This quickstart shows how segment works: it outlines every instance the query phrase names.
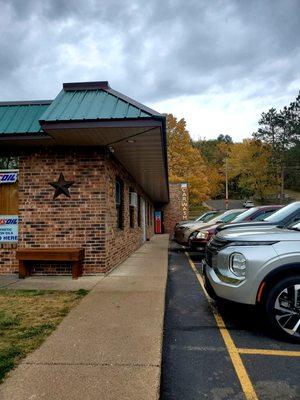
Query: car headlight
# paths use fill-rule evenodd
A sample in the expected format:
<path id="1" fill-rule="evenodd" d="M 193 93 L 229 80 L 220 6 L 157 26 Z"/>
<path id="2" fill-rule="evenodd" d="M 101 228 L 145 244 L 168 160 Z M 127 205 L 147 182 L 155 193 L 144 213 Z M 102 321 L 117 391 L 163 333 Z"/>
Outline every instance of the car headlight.
<path id="1" fill-rule="evenodd" d="M 194 239 L 197 235 L 197 233 L 199 232 L 195 231 L 194 232 L 193 231 L 189 237 L 189 239 Z"/>
<path id="2" fill-rule="evenodd" d="M 199 231 L 196 236 L 197 239 L 206 239 L 208 236 L 208 232 L 206 231 Z"/>
<path id="3" fill-rule="evenodd" d="M 241 278 L 245 277 L 246 273 L 247 263 L 246 259 L 243 254 L 239 253 L 234 253 L 232 254 L 231 254 L 229 262 L 229 267 L 232 273 L 237 276 Z"/>

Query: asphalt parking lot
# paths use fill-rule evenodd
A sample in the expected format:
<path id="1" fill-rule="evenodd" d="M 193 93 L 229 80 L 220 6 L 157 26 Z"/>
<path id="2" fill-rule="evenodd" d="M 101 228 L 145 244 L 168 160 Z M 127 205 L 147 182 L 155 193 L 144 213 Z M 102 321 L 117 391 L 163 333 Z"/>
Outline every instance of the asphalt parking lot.
<path id="1" fill-rule="evenodd" d="M 208 298 L 202 287 L 201 258 L 197 253 L 186 253 L 182 247 L 172 243 L 169 255 L 169 271 L 166 306 L 161 393 L 161 400 L 179 400 L 204 399 L 223 400 L 228 399 L 267 400 L 300 399 L 300 345 L 287 343 L 270 336 L 262 319 L 254 308 L 229 304 L 218 306 Z"/>

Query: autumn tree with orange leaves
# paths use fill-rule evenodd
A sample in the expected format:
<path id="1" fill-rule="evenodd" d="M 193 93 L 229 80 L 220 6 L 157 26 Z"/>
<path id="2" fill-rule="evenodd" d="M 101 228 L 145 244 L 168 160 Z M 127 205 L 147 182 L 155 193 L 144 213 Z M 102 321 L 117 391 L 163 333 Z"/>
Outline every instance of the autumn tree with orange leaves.
<path id="1" fill-rule="evenodd" d="M 237 179 L 239 190 L 247 196 L 254 196 L 263 202 L 267 197 L 276 191 L 276 177 L 272 172 L 270 161 L 272 155 L 270 146 L 264 144 L 257 140 L 251 139 L 245 139 L 240 143 L 235 143 L 230 153 L 228 160 L 228 167 L 229 179 Z"/>
<path id="2" fill-rule="evenodd" d="M 183 119 L 177 120 L 172 114 L 168 114 L 167 119 L 168 156 L 169 168 L 169 176 L 170 182 L 188 182 L 189 186 L 189 196 L 191 205 L 198 204 L 209 197 L 210 189 L 207 174 L 207 169 L 200 151 L 192 145 L 190 135 L 186 128 L 186 121 Z"/>

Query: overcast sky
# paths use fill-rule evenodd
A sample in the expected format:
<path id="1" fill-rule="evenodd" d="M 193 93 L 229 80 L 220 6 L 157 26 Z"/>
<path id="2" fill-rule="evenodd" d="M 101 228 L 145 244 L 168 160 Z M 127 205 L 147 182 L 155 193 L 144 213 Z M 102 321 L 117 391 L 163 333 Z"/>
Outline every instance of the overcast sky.
<path id="1" fill-rule="evenodd" d="M 248 136 L 256 129 L 260 114 L 273 106 L 280 108 L 294 100 L 300 88 L 300 0 L 131 0 L 0 0 L 0 100 L 51 99 L 60 91 L 62 82 L 108 80 L 113 88 L 161 112 L 171 112 L 179 118 L 184 117 L 191 135 L 195 138 L 212 138 L 221 133 L 231 135 L 236 141 Z"/>

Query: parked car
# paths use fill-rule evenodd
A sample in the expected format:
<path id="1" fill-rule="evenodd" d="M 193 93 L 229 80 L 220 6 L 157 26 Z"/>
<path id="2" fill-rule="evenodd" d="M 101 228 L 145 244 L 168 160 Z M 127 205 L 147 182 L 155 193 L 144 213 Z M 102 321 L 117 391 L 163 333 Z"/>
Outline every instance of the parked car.
<path id="1" fill-rule="evenodd" d="M 243 207 L 245 208 L 249 208 L 254 207 L 254 205 L 253 201 L 249 200 L 247 200 L 243 203 Z"/>
<path id="2" fill-rule="evenodd" d="M 267 229 L 271 229 L 276 226 L 283 228 L 300 221 L 300 201 L 298 201 L 283 207 L 266 218 L 263 221 L 243 222 L 229 224 L 225 224 L 219 227 L 217 231 L 221 231 L 229 229 L 240 230 L 250 230 Z"/>
<path id="3" fill-rule="evenodd" d="M 290 340 L 300 344 L 300 222 L 288 228 L 275 228 L 248 232 L 235 230 L 222 231 L 212 238 L 207 247 L 206 256 L 203 268 L 206 289 L 211 297 L 217 299 L 224 299 L 240 303 L 258 306 L 264 311 L 267 321 L 272 330 Z"/>
<path id="4" fill-rule="evenodd" d="M 192 233 L 196 230 L 200 228 L 218 223 L 226 223 L 232 220 L 238 215 L 244 211 L 244 209 L 237 209 L 235 210 L 230 210 L 226 211 L 212 219 L 207 223 L 199 222 L 193 222 L 186 224 L 180 228 L 175 230 L 175 238 L 176 242 L 182 245 L 187 246 L 189 245 L 189 238 Z"/>
<path id="5" fill-rule="evenodd" d="M 183 220 L 176 223 L 175 228 L 176 229 L 180 226 L 185 225 L 189 223 L 196 222 L 207 222 L 213 218 L 217 215 L 220 214 L 220 211 L 212 210 L 210 211 L 208 211 L 202 214 L 195 219 L 193 220 Z"/>
<path id="6" fill-rule="evenodd" d="M 200 229 L 195 231 L 190 235 L 189 242 L 189 246 L 191 250 L 205 251 L 207 243 L 213 235 L 217 233 L 218 229 L 223 225 L 221 224 L 213 224 Z M 245 211 L 240 214 L 229 223 L 229 225 L 234 223 L 241 222 L 259 221 L 265 218 L 273 213 L 277 210 L 283 206 L 277 205 L 269 206 L 253 207 Z"/>

